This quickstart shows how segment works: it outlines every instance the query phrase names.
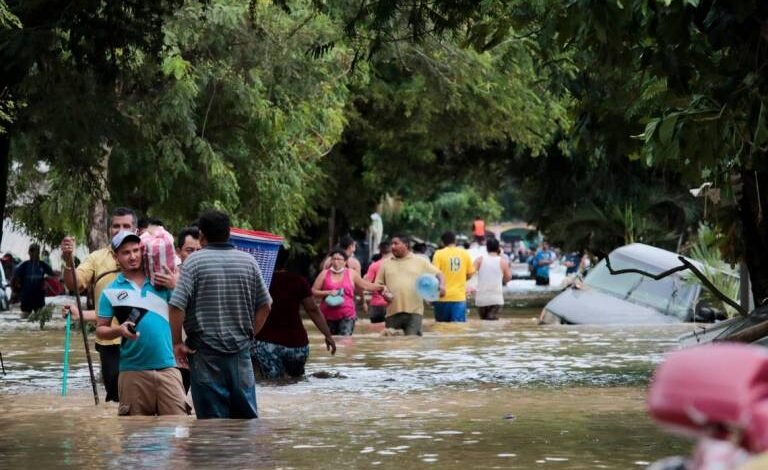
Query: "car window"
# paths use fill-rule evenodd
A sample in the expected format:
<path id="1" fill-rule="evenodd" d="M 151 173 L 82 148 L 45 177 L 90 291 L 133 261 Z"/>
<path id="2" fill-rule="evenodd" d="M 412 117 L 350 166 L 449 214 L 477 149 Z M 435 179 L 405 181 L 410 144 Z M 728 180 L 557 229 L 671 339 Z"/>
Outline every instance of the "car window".
<path id="1" fill-rule="evenodd" d="M 628 301 L 651 307 L 663 313 L 686 320 L 691 310 L 691 305 L 698 289 L 693 282 L 674 275 L 657 281 L 639 274 L 632 273 L 612 275 L 609 271 L 603 259 L 590 271 L 585 280 L 585 284 L 596 289 Z M 644 265 L 633 260 L 623 259 L 619 256 L 611 255 L 612 266 L 617 269 L 633 267 L 653 273 L 662 271 L 660 269 Z"/>

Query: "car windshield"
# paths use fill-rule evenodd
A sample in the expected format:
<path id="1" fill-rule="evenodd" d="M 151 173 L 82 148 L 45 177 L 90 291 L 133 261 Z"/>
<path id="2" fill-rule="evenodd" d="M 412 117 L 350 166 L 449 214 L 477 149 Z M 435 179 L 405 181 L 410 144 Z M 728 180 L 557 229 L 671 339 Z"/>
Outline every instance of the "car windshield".
<path id="1" fill-rule="evenodd" d="M 650 307 L 669 315 L 673 315 L 682 320 L 686 320 L 693 307 L 692 303 L 696 294 L 697 287 L 694 281 L 687 280 L 675 275 L 657 280 L 634 273 L 612 275 L 605 264 L 605 260 L 601 260 L 589 273 L 585 279 L 585 284 L 589 286 L 622 299 Z M 660 273 L 662 269 L 644 264 L 612 253 L 611 260 L 613 269 L 623 269 L 632 267 L 654 273 Z"/>

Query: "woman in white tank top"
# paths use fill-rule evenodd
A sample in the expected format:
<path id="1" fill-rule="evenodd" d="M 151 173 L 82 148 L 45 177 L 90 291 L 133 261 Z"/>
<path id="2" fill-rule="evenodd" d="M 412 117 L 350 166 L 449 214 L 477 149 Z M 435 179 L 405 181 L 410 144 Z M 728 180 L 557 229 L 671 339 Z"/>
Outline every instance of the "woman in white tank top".
<path id="1" fill-rule="evenodd" d="M 503 287 L 511 278 L 511 272 L 507 260 L 500 255 L 499 241 L 495 239 L 489 239 L 486 244 L 487 252 L 475 259 L 474 264 L 478 276 L 477 289 L 475 296 L 475 304 L 479 309 L 480 318 L 484 320 L 498 320 L 498 315 L 504 303 L 503 292 Z"/>

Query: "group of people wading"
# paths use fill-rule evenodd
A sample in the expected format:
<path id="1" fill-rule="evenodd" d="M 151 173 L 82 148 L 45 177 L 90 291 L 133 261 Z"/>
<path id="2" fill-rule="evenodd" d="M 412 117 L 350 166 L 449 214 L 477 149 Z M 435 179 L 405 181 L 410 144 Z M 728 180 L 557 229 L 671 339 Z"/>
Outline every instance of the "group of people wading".
<path id="1" fill-rule="evenodd" d="M 194 225 L 181 230 L 176 240 L 176 264 L 159 272 L 147 273 L 143 240 L 138 236 L 136 214 L 128 208 L 118 208 L 110 215 L 110 246 L 92 252 L 82 263 L 73 268 L 75 240 L 65 236 L 60 245 L 65 266 L 62 280 L 73 292 L 93 291 L 95 309 L 80 312 L 74 304 L 66 306 L 62 314 L 96 323 L 96 338 L 107 401 L 117 401 L 119 415 L 187 414 L 192 409 L 185 399 L 189 390 L 197 418 L 257 418 L 255 378 L 277 379 L 303 376 L 309 353 L 309 341 L 300 313 L 302 308 L 321 332 L 328 352 L 336 353 L 335 335 L 352 335 L 357 317 L 356 293 L 372 292 L 370 303 L 363 304 L 371 320 L 408 335 L 421 335 L 424 301 L 416 286 L 419 275 L 435 276 L 440 299 L 433 303 L 436 321 L 466 321 L 466 281 L 477 271 L 480 280 L 477 298 L 482 318 L 493 319 L 503 302 L 501 287 L 509 278 L 509 268 L 499 255 L 498 242 L 488 241 L 487 254 L 473 261 L 464 249 L 456 247 L 455 234 L 448 232 L 441 237 L 445 247 L 435 253 L 433 261 L 411 251 L 409 237 L 397 234 L 379 245 L 380 254 L 363 277 L 352 238 L 344 237 L 328 255 L 312 287 L 303 276 L 286 270 L 288 251 L 281 246 L 270 286 L 266 285 L 258 263 L 253 256 L 237 249 L 230 242 L 230 218 L 220 210 L 202 213 Z"/>

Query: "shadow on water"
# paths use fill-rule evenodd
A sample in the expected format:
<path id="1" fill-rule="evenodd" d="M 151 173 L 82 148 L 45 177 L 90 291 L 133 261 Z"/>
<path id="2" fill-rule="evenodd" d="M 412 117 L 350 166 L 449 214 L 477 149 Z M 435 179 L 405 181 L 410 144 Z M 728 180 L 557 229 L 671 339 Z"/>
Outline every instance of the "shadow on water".
<path id="1" fill-rule="evenodd" d="M 529 468 L 543 464 L 566 468 L 640 468 L 660 456 L 686 452 L 688 444 L 664 434 L 645 416 L 644 396 L 651 371 L 688 326 L 658 327 L 586 327 L 536 326 L 534 310 L 509 312 L 498 322 L 471 321 L 466 324 L 438 324 L 425 320 L 425 337 L 382 336 L 381 326 L 360 321 L 352 338 L 339 338 L 336 357 L 325 352 L 313 326 L 308 326 L 313 348 L 305 379 L 288 383 L 261 383 L 257 389 L 261 419 L 254 421 L 197 421 L 191 418 L 117 418 L 114 403 L 93 407 L 81 338 L 75 334 L 70 381 L 71 395 L 59 397 L 63 337 L 59 321 L 42 332 L 0 316 L 0 346 L 8 373 L 0 381 L 0 463 L 7 468 L 74 466 L 101 468 L 106 466 L 163 467 L 179 465 L 192 468 L 355 468 L 371 466 L 396 468 L 438 465 L 442 468 Z"/>

